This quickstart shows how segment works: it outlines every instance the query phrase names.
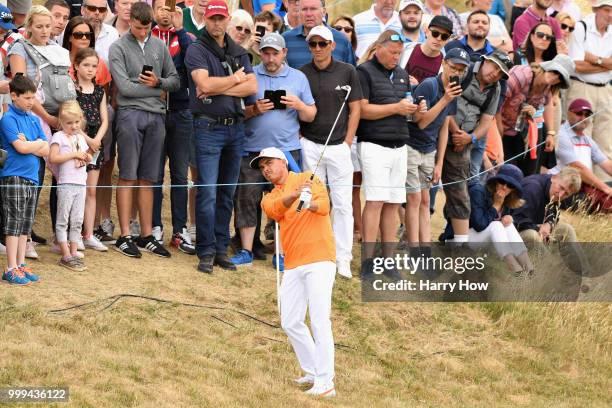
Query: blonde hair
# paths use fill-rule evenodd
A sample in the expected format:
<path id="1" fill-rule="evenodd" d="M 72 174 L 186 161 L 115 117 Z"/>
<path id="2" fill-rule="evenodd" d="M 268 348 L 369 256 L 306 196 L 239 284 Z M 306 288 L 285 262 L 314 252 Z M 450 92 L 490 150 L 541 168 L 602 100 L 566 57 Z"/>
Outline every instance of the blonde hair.
<path id="1" fill-rule="evenodd" d="M 72 118 L 81 119 L 81 129 L 84 130 L 85 128 L 86 122 L 84 114 L 79 104 L 76 100 L 72 100 L 63 103 L 60 107 L 58 117 L 60 126 L 63 127 L 64 123 L 64 120 Z"/>
<path id="2" fill-rule="evenodd" d="M 577 193 L 581 187 L 582 181 L 580 173 L 577 169 L 569 166 L 565 166 L 557 175 L 560 179 L 560 180 L 569 182 L 569 186 L 568 186 L 571 190 L 573 194 Z"/>
<path id="3" fill-rule="evenodd" d="M 246 25 L 252 32 L 254 28 L 254 22 L 252 17 L 249 13 L 242 9 L 236 9 L 231 15 L 230 26 L 234 27 L 238 25 Z"/>
<path id="4" fill-rule="evenodd" d="M 31 32 L 29 29 L 33 22 L 33 18 L 36 16 L 46 16 L 52 19 L 53 18 L 51 13 L 48 9 L 41 5 L 35 5 L 30 8 L 26 17 L 24 25 L 26 28 L 26 32 L 29 38 L 31 36 Z"/>
<path id="5" fill-rule="evenodd" d="M 559 12 L 555 17 L 556 20 L 560 23 L 562 23 L 564 20 L 569 19 L 574 25 L 576 22 L 572 16 L 569 13 L 565 12 Z"/>

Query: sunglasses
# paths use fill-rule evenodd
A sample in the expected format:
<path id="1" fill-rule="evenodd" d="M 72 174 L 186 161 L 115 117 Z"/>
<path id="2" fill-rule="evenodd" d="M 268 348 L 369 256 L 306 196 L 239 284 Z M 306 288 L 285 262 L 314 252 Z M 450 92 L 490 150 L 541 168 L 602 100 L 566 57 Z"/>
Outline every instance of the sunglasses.
<path id="1" fill-rule="evenodd" d="M 92 36 L 93 33 L 89 32 L 74 32 L 73 31 L 72 36 L 74 39 L 86 39 L 91 40 Z"/>
<path id="2" fill-rule="evenodd" d="M 560 25 L 562 30 L 566 31 L 573 32 L 575 28 L 574 26 L 567 25 L 563 23 Z"/>
<path id="3" fill-rule="evenodd" d="M 242 27 L 243 26 L 235 26 L 235 29 L 239 32 L 243 32 L 243 30 L 246 35 L 250 35 L 252 32 L 250 29 Z"/>
<path id="4" fill-rule="evenodd" d="M 353 32 L 353 28 L 349 26 L 334 26 L 333 28 L 339 31 L 343 31 L 348 34 Z"/>
<path id="5" fill-rule="evenodd" d="M 555 38 L 554 37 L 553 35 L 549 35 L 545 33 L 541 32 L 534 32 L 535 36 L 540 39 L 544 39 L 547 41 L 551 41 Z"/>
<path id="6" fill-rule="evenodd" d="M 592 112 L 587 110 L 583 110 L 578 112 L 572 112 L 577 116 L 586 118 L 590 118 L 588 117 L 592 116 Z"/>
<path id="7" fill-rule="evenodd" d="M 329 44 L 329 42 L 327 41 L 309 41 L 308 44 L 309 47 L 315 49 L 317 46 L 322 49 L 326 48 Z"/>
<path id="8" fill-rule="evenodd" d="M 451 34 L 446 33 L 442 33 L 438 31 L 434 30 L 430 30 L 431 34 L 434 37 L 432 38 L 437 38 L 439 37 L 444 41 L 448 40 L 450 38 Z"/>
<path id="9" fill-rule="evenodd" d="M 107 7 L 99 7 L 91 5 L 85 5 L 85 7 L 89 12 L 94 13 L 97 11 L 98 12 L 101 14 L 106 13 L 107 11 Z"/>

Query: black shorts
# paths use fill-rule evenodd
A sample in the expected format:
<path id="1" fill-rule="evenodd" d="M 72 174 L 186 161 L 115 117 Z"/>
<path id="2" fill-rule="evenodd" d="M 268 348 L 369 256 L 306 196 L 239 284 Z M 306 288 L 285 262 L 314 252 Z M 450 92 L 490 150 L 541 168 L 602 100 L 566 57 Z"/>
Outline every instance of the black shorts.
<path id="1" fill-rule="evenodd" d="M 32 228 L 37 201 L 37 195 L 38 187 L 36 183 L 22 177 L 16 176 L 8 176 L 0 178 L 0 185 L 2 197 L 2 210 L 4 235 L 13 236 L 29 235 Z"/>
<path id="2" fill-rule="evenodd" d="M 240 173 L 238 181 L 239 185 L 237 187 L 234 199 L 235 221 L 235 228 L 241 228 L 256 227 L 257 223 L 257 211 L 261 201 L 266 184 L 255 184 L 243 185 L 240 183 L 267 183 L 260 170 L 250 168 L 250 162 L 253 158 L 257 157 L 259 153 L 250 153 L 241 159 Z"/>
<path id="3" fill-rule="evenodd" d="M 461 152 L 453 152 L 453 146 L 449 145 L 446 150 L 443 164 L 441 177 L 444 185 L 444 190 L 446 197 L 446 202 L 444 208 L 444 215 L 447 218 L 460 219 L 469 219 L 470 215 L 470 203 L 467 180 L 470 176 L 471 145 L 466 146 Z M 453 183 L 447 186 L 446 183 Z"/>

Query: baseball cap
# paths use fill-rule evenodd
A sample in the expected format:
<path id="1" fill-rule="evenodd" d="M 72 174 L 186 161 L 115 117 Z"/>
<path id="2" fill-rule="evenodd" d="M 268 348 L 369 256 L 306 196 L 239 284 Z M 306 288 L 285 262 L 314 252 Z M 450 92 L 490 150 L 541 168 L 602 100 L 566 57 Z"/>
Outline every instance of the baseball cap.
<path id="1" fill-rule="evenodd" d="M 402 0 L 399 5 L 399 11 L 403 11 L 407 6 L 413 5 L 420 9 L 422 12 L 426 12 L 425 11 L 423 4 L 418 0 Z"/>
<path id="2" fill-rule="evenodd" d="M 271 32 L 273 33 L 266 34 L 261 40 L 259 48 L 261 51 L 265 48 L 272 48 L 279 51 L 286 47 L 285 41 L 283 37 L 279 34 L 275 32 Z"/>
<path id="3" fill-rule="evenodd" d="M 592 5 L 592 8 L 596 8 L 606 6 L 612 6 L 612 0 L 595 0 Z"/>
<path id="4" fill-rule="evenodd" d="M 258 156 L 251 160 L 250 167 L 254 169 L 259 169 L 259 161 L 263 158 L 274 158 L 283 160 L 287 164 L 287 159 L 284 153 L 280 149 L 273 147 L 263 148 Z"/>
<path id="5" fill-rule="evenodd" d="M 514 66 L 508 55 L 503 52 L 499 50 L 494 50 L 491 54 L 487 55 L 483 55 L 482 58 L 493 62 L 500 68 L 504 75 L 505 79 L 508 79 L 510 69 Z"/>
<path id="6" fill-rule="evenodd" d="M 306 36 L 306 41 L 307 41 L 314 36 L 319 36 L 323 38 L 324 40 L 333 42 L 334 40 L 331 30 L 324 25 L 320 25 L 312 28 L 307 37 Z"/>
<path id="7" fill-rule="evenodd" d="M 436 15 L 438 16 L 434 16 L 428 26 L 428 28 L 436 27 L 441 28 L 452 34 L 453 30 L 453 23 L 448 17 L 440 15 Z"/>
<path id="8" fill-rule="evenodd" d="M 10 9 L 4 5 L 0 5 L 0 27 L 5 30 L 14 30 L 15 28 L 13 16 Z"/>
<path id="9" fill-rule="evenodd" d="M 569 111 L 574 112 L 580 112 L 586 110 L 587 110 L 592 113 L 593 112 L 591 103 L 585 99 L 581 98 L 577 98 L 571 102 L 568 108 Z"/>
<path id="10" fill-rule="evenodd" d="M 462 48 L 454 48 L 446 52 L 444 59 L 446 60 L 450 60 L 451 62 L 467 66 L 471 65 L 470 64 L 470 58 L 467 52 Z"/>
<path id="11" fill-rule="evenodd" d="M 209 18 L 216 15 L 221 15 L 225 17 L 229 17 L 228 7 L 225 1 L 221 0 L 212 0 L 208 2 L 205 11 L 205 18 Z"/>

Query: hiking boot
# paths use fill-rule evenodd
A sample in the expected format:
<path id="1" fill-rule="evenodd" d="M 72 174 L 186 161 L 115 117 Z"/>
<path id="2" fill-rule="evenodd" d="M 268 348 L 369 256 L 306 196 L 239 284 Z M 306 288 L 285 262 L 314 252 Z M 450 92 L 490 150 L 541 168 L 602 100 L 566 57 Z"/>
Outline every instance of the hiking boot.
<path id="1" fill-rule="evenodd" d="M 17 268 L 13 268 L 8 270 L 4 272 L 1 279 L 7 281 L 7 283 L 20 286 L 27 286 L 31 284 L 30 280 L 26 278 L 24 272 Z"/>
<path id="2" fill-rule="evenodd" d="M 190 235 L 185 227 L 182 231 L 174 234 L 171 241 L 171 245 L 179 249 L 180 251 L 189 255 L 195 255 L 196 253 L 195 247 L 192 242 Z"/>
<path id="3" fill-rule="evenodd" d="M 213 255 L 205 255 L 200 258 L 200 259 L 197 267 L 198 271 L 205 273 L 212 274 L 213 271 L 214 257 Z"/>
<path id="4" fill-rule="evenodd" d="M 252 264 L 253 259 L 253 255 L 250 251 L 243 249 L 241 249 L 236 255 L 231 258 L 230 257 L 230 261 L 238 267 L 241 266 L 251 266 Z"/>
<path id="5" fill-rule="evenodd" d="M 165 258 L 169 258 L 171 255 L 157 239 L 152 235 L 147 236 L 149 237 L 141 237 L 136 240 L 136 245 L 142 250 L 150 252 L 155 255 Z"/>
<path id="6" fill-rule="evenodd" d="M 217 254 L 214 258 L 214 265 L 219 266 L 223 269 L 232 271 L 236 271 L 237 270 L 236 266 L 230 259 L 227 255 L 228 254 Z"/>
<path id="7" fill-rule="evenodd" d="M 113 248 L 117 251 L 127 256 L 132 257 L 140 258 L 142 255 L 138 248 L 134 242 L 131 235 L 127 235 L 119 237 L 115 243 Z"/>

